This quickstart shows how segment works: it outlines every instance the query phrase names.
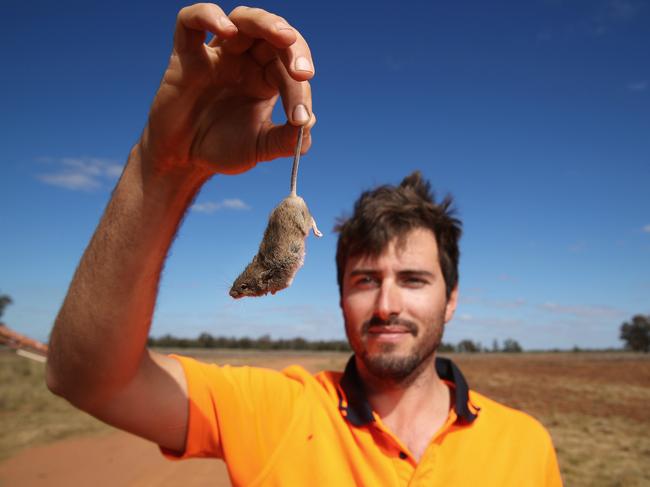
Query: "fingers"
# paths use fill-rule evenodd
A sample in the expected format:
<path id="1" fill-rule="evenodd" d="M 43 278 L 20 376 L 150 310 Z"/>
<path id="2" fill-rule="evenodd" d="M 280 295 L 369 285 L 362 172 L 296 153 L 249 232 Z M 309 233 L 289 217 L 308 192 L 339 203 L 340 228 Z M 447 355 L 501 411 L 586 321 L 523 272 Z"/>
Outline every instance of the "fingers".
<path id="1" fill-rule="evenodd" d="M 295 80 L 306 80 L 312 78 L 315 73 L 311 52 L 306 41 L 300 33 L 296 31 L 297 41 L 287 49 L 278 51 L 279 56 L 287 70 Z"/>
<path id="2" fill-rule="evenodd" d="M 238 34 L 224 43 L 224 48 L 233 53 L 242 53 L 255 45 L 250 54 L 263 67 L 276 57 L 280 58 L 290 76 L 297 81 L 303 81 L 313 77 L 315 70 L 310 50 L 303 36 L 283 18 L 258 8 L 238 7 L 230 13 L 230 18 L 238 30 Z M 254 42 L 260 40 L 265 42 Z"/>
<path id="3" fill-rule="evenodd" d="M 206 3 L 197 4 L 181 9 L 177 17 L 176 28 L 174 36 L 174 49 L 180 54 L 190 54 L 194 52 L 202 52 L 206 31 L 213 33 L 216 37 L 226 39 L 235 36 L 238 32 L 237 28 L 223 11 L 217 5 Z"/>
<path id="4" fill-rule="evenodd" d="M 236 25 L 240 32 L 251 38 L 265 40 L 278 49 L 283 49 L 288 47 L 296 41 L 296 37 L 295 30 L 281 17 L 261 9 L 240 6 L 234 9 L 229 16 L 232 22 Z"/>
<path id="5" fill-rule="evenodd" d="M 250 56 L 258 65 L 262 66 L 266 82 L 274 89 L 280 92 L 287 118 L 292 125 L 304 125 L 309 122 L 311 115 L 311 89 L 307 80 L 313 77 L 315 71 L 310 50 L 303 36 L 282 17 L 258 8 L 237 7 L 229 15 L 231 21 L 236 27 L 237 33 L 226 39 L 220 38 L 211 42 L 210 47 L 219 47 L 232 54 Z"/>

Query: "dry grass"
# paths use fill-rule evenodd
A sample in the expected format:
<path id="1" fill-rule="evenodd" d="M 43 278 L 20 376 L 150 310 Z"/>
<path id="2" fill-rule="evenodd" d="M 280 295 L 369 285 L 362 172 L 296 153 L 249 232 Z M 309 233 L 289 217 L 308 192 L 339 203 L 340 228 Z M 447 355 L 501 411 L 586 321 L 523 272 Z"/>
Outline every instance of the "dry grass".
<path id="1" fill-rule="evenodd" d="M 0 434 L 0 461 L 23 449 L 74 435 L 89 434 L 110 431 L 110 427 L 74 408 L 62 399 L 51 394 L 45 385 L 44 376 L 44 364 L 20 357 L 6 349 L 0 351 L 0 411 L 0 423 L 2 427 Z"/>
<path id="2" fill-rule="evenodd" d="M 549 429 L 555 443 L 565 484 L 569 486 L 609 487 L 620 486 L 630 487 L 650 485 L 650 408 L 650 357 L 635 354 L 551 353 L 545 354 L 448 354 L 460 367 L 472 387 L 494 399 L 527 412 L 541 420 Z M 21 449 L 68 436 L 109 431 L 108 427 L 73 408 L 47 391 L 43 381 L 43 365 L 0 351 L 0 422 L 3 426 L 0 442 L 0 460 Z M 267 366 L 278 369 L 297 362 L 313 372 L 325 369 L 341 370 L 347 359 L 347 354 L 330 353 L 212 351 L 185 350 L 193 355 L 210 362 Z"/>

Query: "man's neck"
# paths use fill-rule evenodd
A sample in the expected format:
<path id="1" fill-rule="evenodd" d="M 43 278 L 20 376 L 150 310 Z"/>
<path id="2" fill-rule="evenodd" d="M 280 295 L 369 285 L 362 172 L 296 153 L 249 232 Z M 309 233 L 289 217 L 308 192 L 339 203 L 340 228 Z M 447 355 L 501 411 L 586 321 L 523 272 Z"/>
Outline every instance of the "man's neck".
<path id="1" fill-rule="evenodd" d="M 384 379 L 375 377 L 366 370 L 363 364 L 357 363 L 360 378 L 363 384 L 366 396 L 373 410 L 381 417 L 382 421 L 410 450 L 419 459 L 433 436 L 447 419 L 451 405 L 451 392 L 447 385 L 441 380 L 437 374 L 435 366 L 435 354 L 428 360 L 423 362 L 413 374 L 401 381 L 388 381 Z"/>

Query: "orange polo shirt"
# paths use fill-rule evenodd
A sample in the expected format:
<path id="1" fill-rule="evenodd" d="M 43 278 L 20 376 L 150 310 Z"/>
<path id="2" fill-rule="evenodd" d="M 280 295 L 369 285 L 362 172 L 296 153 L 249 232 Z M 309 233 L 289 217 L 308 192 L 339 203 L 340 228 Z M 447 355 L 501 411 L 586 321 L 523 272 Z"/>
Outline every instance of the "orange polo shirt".
<path id="1" fill-rule="evenodd" d="M 162 451 L 168 458 L 215 457 L 225 460 L 233 486 L 317 486 L 468 486 L 497 487 L 562 486 L 557 460 L 550 436 L 543 426 L 529 415 L 505 406 L 469 389 L 459 369 L 448 359 L 436 358 L 437 373 L 454 391 L 454 405 L 446 422 L 435 435 L 418 463 L 403 443 L 387 428 L 365 399 L 353 356 L 343 372 L 322 372 L 314 376 L 299 366 L 289 367 L 281 372 L 258 368 L 208 365 L 186 357 L 175 356 L 183 366 L 188 383 L 189 420 L 185 452 Z"/>

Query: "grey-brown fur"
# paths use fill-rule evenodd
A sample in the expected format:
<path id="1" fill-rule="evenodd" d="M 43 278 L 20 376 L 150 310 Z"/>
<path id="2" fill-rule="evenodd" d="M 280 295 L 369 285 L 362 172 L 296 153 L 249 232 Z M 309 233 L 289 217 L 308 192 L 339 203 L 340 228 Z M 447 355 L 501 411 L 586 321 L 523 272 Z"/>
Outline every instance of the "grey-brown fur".
<path id="1" fill-rule="evenodd" d="M 303 199 L 298 196 L 288 196 L 272 212 L 257 254 L 252 261 L 235 281 L 229 293 L 234 299 L 246 296 L 259 296 L 279 291 L 289 286 L 298 270 L 303 264 L 305 252 L 305 240 L 311 228 L 316 236 L 322 236 Z"/>
<path id="2" fill-rule="evenodd" d="M 292 173 L 291 192 L 272 212 L 259 249 L 252 261 L 234 282 L 229 293 L 235 299 L 247 296 L 260 296 L 276 292 L 289 287 L 298 270 L 303 264 L 305 252 L 305 240 L 312 228 L 316 236 L 322 236 L 304 200 L 296 194 L 296 180 L 298 163 L 302 139 L 302 127 L 299 135 Z"/>

